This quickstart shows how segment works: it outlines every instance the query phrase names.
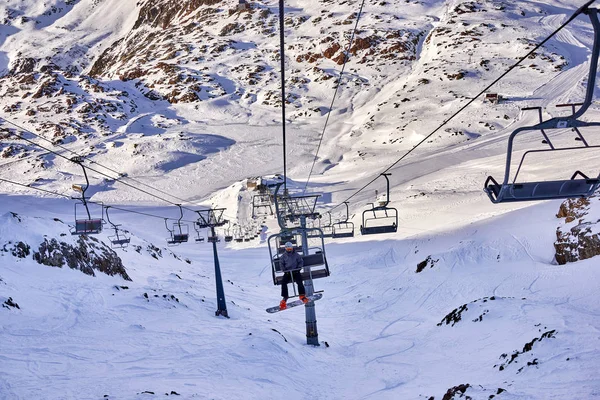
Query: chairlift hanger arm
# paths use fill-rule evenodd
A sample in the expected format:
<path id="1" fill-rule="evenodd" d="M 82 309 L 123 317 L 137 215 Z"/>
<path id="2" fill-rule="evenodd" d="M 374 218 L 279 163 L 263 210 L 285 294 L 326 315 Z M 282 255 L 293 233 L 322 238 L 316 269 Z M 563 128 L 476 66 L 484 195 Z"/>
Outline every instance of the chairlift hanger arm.
<path id="1" fill-rule="evenodd" d="M 598 11 L 596 8 L 588 8 L 593 1 L 586 3 L 584 12 L 588 15 L 592 24 L 594 32 L 594 40 L 592 49 L 592 53 L 590 61 L 590 66 L 586 91 L 586 96 L 580 109 L 571 116 L 571 118 L 576 119 L 580 117 L 585 113 L 592 102 L 594 93 L 596 76 L 600 51 L 600 22 L 597 15 Z"/>

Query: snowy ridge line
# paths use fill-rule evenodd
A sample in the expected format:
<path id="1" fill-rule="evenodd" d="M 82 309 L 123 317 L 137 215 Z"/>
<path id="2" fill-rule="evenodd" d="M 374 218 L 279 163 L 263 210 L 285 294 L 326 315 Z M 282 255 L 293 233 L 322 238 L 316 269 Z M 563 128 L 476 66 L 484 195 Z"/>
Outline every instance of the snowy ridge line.
<path id="1" fill-rule="evenodd" d="M 586 10 L 596 0 L 588 0 L 585 4 L 578 9 L 560 26 L 515 63 L 491 83 L 474 96 L 464 105 L 445 120 L 437 127 L 403 155 L 371 180 L 343 201 L 334 206 L 328 210 L 330 212 L 341 206 L 361 192 L 377 180 L 381 175 L 386 173 L 414 151 L 418 147 L 424 143 L 449 122 L 457 116 L 488 90 L 501 80 L 525 60 L 565 27 L 578 16 Z"/>
<path id="2" fill-rule="evenodd" d="M 344 56 L 344 62 L 339 75 L 336 83 L 334 93 L 327 114 L 325 122 L 323 128 L 311 167 L 302 193 L 305 194 L 315 165 L 317 160 L 320 149 L 331 114 L 334 104 L 341 82 L 342 77 L 344 73 L 352 46 L 357 29 L 360 18 L 361 17 L 365 1 L 366 0 L 362 0 L 353 31 Z"/>
<path id="3" fill-rule="evenodd" d="M 79 199 L 70 196 L 54 192 L 40 188 L 30 186 L 2 178 L 0 178 L 0 182 L 1 181 L 20 186 L 27 188 L 36 190 L 40 191 L 57 196 L 66 198 L 70 200 L 77 200 Z M 145 216 L 157 218 L 165 220 L 177 220 L 177 218 L 168 217 L 169 218 L 142 212 L 124 209 L 116 206 L 110 205 L 110 207 L 116 210 L 132 213 Z M 90 200 L 86 200 L 87 203 L 99 205 L 103 207 L 108 207 L 103 203 Z M 195 223 L 198 221 L 191 221 L 182 219 L 181 222 Z"/>
<path id="4" fill-rule="evenodd" d="M 191 201 L 180 198 L 130 177 L 125 174 L 110 168 L 87 157 L 79 154 L 59 144 L 55 144 L 50 140 L 29 130 L 22 127 L 15 123 L 10 121 L 3 117 L 0 117 L 0 119 L 22 131 L 23 132 L 31 134 L 46 141 L 59 148 L 69 152 L 90 162 L 119 175 L 119 178 L 114 178 L 93 170 L 92 171 L 99 173 L 117 182 L 120 182 L 135 189 L 143 192 L 166 202 L 168 201 L 158 196 L 154 195 L 121 181 L 121 179 L 126 178 L 158 192 L 168 195 L 178 200 L 191 204 Z M 43 147 L 36 143 L 28 140 L 17 134 L 10 132 L 11 134 L 29 142 L 43 149 L 51 152 L 68 160 L 68 158 Z M 190 211 L 194 212 L 194 210 L 184 207 Z M 170 203 L 176 205 L 176 203 Z"/>

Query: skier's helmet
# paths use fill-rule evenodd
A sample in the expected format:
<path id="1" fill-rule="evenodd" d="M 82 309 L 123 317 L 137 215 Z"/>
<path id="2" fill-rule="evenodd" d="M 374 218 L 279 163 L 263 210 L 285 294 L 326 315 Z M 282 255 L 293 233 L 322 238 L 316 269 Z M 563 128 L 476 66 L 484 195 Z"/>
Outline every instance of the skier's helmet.
<path id="1" fill-rule="evenodd" d="M 286 241 L 285 246 L 286 251 L 291 251 L 293 250 L 293 246 L 291 242 L 287 242 Z"/>

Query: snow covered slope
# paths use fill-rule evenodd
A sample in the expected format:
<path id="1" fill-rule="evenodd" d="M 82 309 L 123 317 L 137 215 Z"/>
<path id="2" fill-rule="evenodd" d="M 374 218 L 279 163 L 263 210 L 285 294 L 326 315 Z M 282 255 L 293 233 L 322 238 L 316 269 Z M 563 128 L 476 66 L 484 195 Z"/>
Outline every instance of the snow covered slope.
<path id="1" fill-rule="evenodd" d="M 455 386 L 473 399 L 535 399 L 594 398 L 598 389 L 597 306 L 595 295 L 600 274 L 593 259 L 561 267 L 552 263 L 556 203 L 548 203 L 441 234 L 373 241 L 330 243 L 327 248 L 332 277 L 315 281 L 316 289 L 326 291 L 316 305 L 321 347 L 306 346 L 302 307 L 270 316 L 264 309 L 278 302 L 278 288 L 272 287 L 267 253 L 264 248 L 237 250 L 219 246 L 229 319 L 213 317 L 216 306 L 212 253 L 207 245 L 183 245 L 173 250 L 183 262 L 171 257 L 156 259 L 132 249 L 118 251 L 132 281 L 49 268 L 2 252 L 0 299 L 5 305 L 2 311 L 0 386 L 2 398 L 92 399 L 96 398 L 137 399 L 161 397 L 174 392 L 185 398 L 333 398 L 398 399 L 440 398 Z M 147 219 L 137 222 L 133 215 L 122 219 L 130 227 L 161 235 Z"/>
<path id="2" fill-rule="evenodd" d="M 392 170 L 391 204 L 399 209 L 398 233 L 327 242 L 327 254 L 332 276 L 314 283 L 325 295 L 316 303 L 320 348 L 307 347 L 302 308 L 271 315 L 263 311 L 279 301 L 279 288 L 273 286 L 265 236 L 277 231 L 274 219 L 252 220 L 246 178 L 282 172 L 276 2 L 256 1 L 240 10 L 237 2 L 209 0 L 120 2 L 111 0 L 0 1 L 3 23 L 0 27 L 0 102 L 3 118 L 27 127 L 64 148 L 43 144 L 69 158 L 75 152 L 131 177 L 120 184 L 90 170 L 92 200 L 137 212 L 111 211 L 111 217 L 133 237 L 129 248 L 108 251 L 110 228 L 86 242 L 81 269 L 38 264 L 35 257 L 46 242 L 57 243 L 46 255 L 67 258 L 81 242 L 67 231 L 73 223 L 73 201 L 0 181 L 0 399 L 120 399 L 175 398 L 478 399 L 588 399 L 600 395 L 598 336 L 600 310 L 595 296 L 600 275 L 595 257 L 561 266 L 554 262 L 557 227 L 569 231 L 576 223 L 557 220 L 560 203 L 492 205 L 481 190 L 485 177 L 503 172 L 507 132 L 536 120 L 536 115 L 518 112 L 523 106 L 544 106 L 544 116 L 558 115 L 554 105 L 583 99 L 592 31 L 583 15 L 495 88 L 507 100 L 497 105 L 479 100 Z M 322 195 L 321 210 L 339 203 L 391 164 L 566 19 L 577 7 L 568 1 L 520 2 L 494 1 L 391 1 L 366 4 L 358 34 L 308 190 Z M 288 170 L 291 190 L 303 190 L 346 46 L 360 2 L 285 2 L 288 79 Z M 250 232 L 262 231 L 259 240 L 218 246 L 230 319 L 217 318 L 213 256 L 210 245 L 192 242 L 167 249 L 165 218 L 178 219 L 180 210 L 136 188 L 191 207 L 200 204 L 227 207 L 227 218 Z M 0 139 L 1 177 L 70 196 L 72 184 L 83 183 L 80 166 L 8 135 L 17 128 L 4 123 Z M 532 178 L 563 177 L 577 169 L 598 171 L 597 158 L 592 151 L 582 156 L 540 160 L 522 171 Z M 363 208 L 385 187 L 383 178 L 351 199 L 351 219 L 358 227 Z M 87 266 L 104 255 L 123 265 L 126 274 L 107 275 Z M 540 138 L 533 135 L 518 143 L 520 151 L 540 145 Z M 558 131 L 551 138 L 572 143 L 572 133 Z M 193 236 L 194 214 L 185 209 L 184 219 Z M 595 200 L 584 223 L 595 224 Z M 595 103 L 585 118 L 598 117 Z M 94 168 L 116 177 L 98 164 Z"/>

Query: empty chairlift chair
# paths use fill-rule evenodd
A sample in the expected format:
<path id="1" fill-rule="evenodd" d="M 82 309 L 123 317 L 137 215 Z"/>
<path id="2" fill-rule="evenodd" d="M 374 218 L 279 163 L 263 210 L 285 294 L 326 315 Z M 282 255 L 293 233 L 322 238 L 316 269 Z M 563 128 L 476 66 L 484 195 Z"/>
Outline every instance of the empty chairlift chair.
<path id="1" fill-rule="evenodd" d="M 392 233 L 397 232 L 398 220 L 398 210 L 392 207 L 388 207 L 389 202 L 389 173 L 380 174 L 386 179 L 387 184 L 387 188 L 385 197 L 380 198 L 376 204 L 370 203 L 372 208 L 363 211 L 362 218 L 362 224 L 360 230 L 362 235 Z"/>
<path id="2" fill-rule="evenodd" d="M 198 223 L 194 223 L 194 230 L 196 231 L 196 235 L 195 242 L 199 243 L 203 243 L 205 240 L 204 236 L 202 235 L 201 231 L 198 227 Z"/>
<path id="3" fill-rule="evenodd" d="M 332 224 L 332 233 L 331 237 L 335 239 L 338 238 L 343 238 L 354 237 L 354 225 L 352 222 L 348 221 L 349 217 L 349 211 L 348 202 L 343 202 L 346 206 L 346 215 L 344 219 Z"/>
<path id="4" fill-rule="evenodd" d="M 333 236 L 333 230 L 331 216 L 330 212 L 329 211 L 327 212 L 329 219 L 328 225 L 324 225 L 320 227 L 321 229 L 321 233 L 324 238 L 329 238 Z M 317 234 L 316 237 L 319 237 L 319 234 Z"/>
<path id="5" fill-rule="evenodd" d="M 178 205 L 180 212 L 180 218 L 172 225 L 172 229 L 170 229 L 167 223 L 168 219 L 165 218 L 165 225 L 171 236 L 167 240 L 167 244 L 173 246 L 178 245 L 182 243 L 188 242 L 189 236 L 189 228 L 187 224 L 182 224 L 181 221 L 183 217 L 183 212 L 181 206 L 182 205 Z"/>
<path id="6" fill-rule="evenodd" d="M 264 187 L 260 194 L 254 195 L 252 199 L 252 218 L 254 219 L 261 216 L 273 215 L 273 210 L 272 206 L 273 202 L 273 197 L 268 188 Z"/>
<path id="7" fill-rule="evenodd" d="M 592 103 L 600 49 L 600 26 L 597 9 L 587 8 L 586 12 L 592 23 L 594 31 L 594 38 L 585 98 L 583 103 L 558 105 L 565 107 L 571 107 L 572 115 L 565 117 L 558 117 L 543 121 L 540 107 L 522 109 L 527 110 L 534 109 L 538 111 L 539 123 L 533 126 L 517 128 L 509 137 L 504 179 L 501 184 L 490 175 L 484 183 L 484 190 L 493 203 L 515 202 L 588 197 L 596 191 L 600 185 L 600 174 L 590 177 L 578 170 L 574 171 L 569 179 L 553 180 L 519 181 L 519 173 L 524 163 L 526 156 L 532 154 L 547 154 L 547 160 L 551 161 L 553 156 L 560 152 L 576 151 L 584 149 L 599 148 L 600 146 L 590 146 L 580 130 L 582 128 L 600 126 L 600 122 L 588 122 L 579 120 L 587 110 Z M 514 176 L 511 180 L 511 161 L 513 153 L 513 143 L 516 136 L 530 131 L 540 131 L 543 138 L 542 142 L 548 146 L 544 149 L 527 151 L 523 156 Z M 575 132 L 577 141 L 581 142 L 581 146 L 571 146 L 556 148 L 546 131 L 560 129 Z M 575 110 L 578 105 L 579 109 Z"/>
<path id="8" fill-rule="evenodd" d="M 559 199 L 587 197 L 594 193 L 600 185 L 600 174 L 591 178 L 579 170 L 574 171 L 569 179 L 555 180 L 539 180 L 533 181 L 521 180 L 519 175 L 528 155 L 548 154 L 547 160 L 560 153 L 575 152 L 586 149 L 600 148 L 600 146 L 592 146 L 588 144 L 579 128 L 591 126 L 599 126 L 599 123 L 579 121 L 575 117 L 577 112 L 565 120 L 558 118 L 553 118 L 547 121 L 541 121 L 541 109 L 537 106 L 540 118 L 540 123 L 534 126 L 518 128 L 510 135 L 507 154 L 504 179 L 500 185 L 491 175 L 485 180 L 484 190 L 493 203 L 500 203 Z M 513 143 L 516 135 L 532 131 L 540 131 L 544 144 L 549 147 L 545 149 L 528 150 L 524 153 L 514 175 L 511 180 L 511 164 L 513 152 Z M 556 148 L 546 131 L 559 128 L 571 128 L 576 133 L 578 141 L 582 142 L 582 146 Z M 583 104 L 580 111 L 584 108 L 585 104 Z"/>
<path id="9" fill-rule="evenodd" d="M 119 225 L 113 223 L 110 219 L 109 212 L 109 208 L 112 206 L 106 206 L 106 212 L 107 222 L 113 227 L 115 235 L 107 237 L 111 243 L 111 247 L 116 248 L 126 248 L 130 242 L 130 238 L 126 235 L 126 231 L 119 229 Z"/>
<path id="10" fill-rule="evenodd" d="M 244 242 L 244 237 L 242 229 L 242 227 L 236 224 L 234 227 L 234 241 L 238 243 Z"/>
<path id="11" fill-rule="evenodd" d="M 231 233 L 231 225 L 228 221 L 228 226 L 224 231 L 224 240 L 225 242 L 229 242 L 233 241 L 234 238 L 232 234 Z"/>
<path id="12" fill-rule="evenodd" d="M 74 235 L 98 234 L 102 231 L 104 212 L 104 208 L 102 204 L 94 203 L 90 204 L 87 199 L 85 193 L 89 186 L 89 181 L 85 167 L 83 166 L 81 157 L 75 157 L 71 159 L 71 161 L 81 166 L 83 170 L 86 183 L 83 185 L 73 185 L 72 188 L 81 193 L 80 203 L 76 203 L 74 211 L 75 215 L 75 228 L 70 232 Z M 100 218 L 92 218 L 92 212 L 97 208 L 100 212 Z"/>

